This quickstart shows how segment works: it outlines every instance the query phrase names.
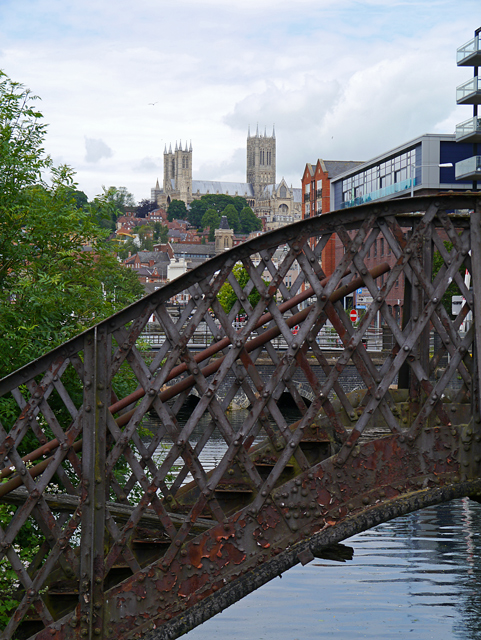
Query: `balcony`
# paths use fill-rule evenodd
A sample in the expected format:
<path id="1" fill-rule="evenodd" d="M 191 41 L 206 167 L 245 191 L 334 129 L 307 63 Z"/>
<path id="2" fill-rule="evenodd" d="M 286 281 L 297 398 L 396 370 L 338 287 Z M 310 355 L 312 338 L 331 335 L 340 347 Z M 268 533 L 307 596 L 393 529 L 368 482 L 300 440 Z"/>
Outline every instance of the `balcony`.
<path id="1" fill-rule="evenodd" d="M 473 156 L 473 157 L 466 159 L 455 164 L 455 176 L 456 180 L 464 180 L 466 181 L 471 180 L 476 181 L 481 179 L 481 156 Z"/>
<path id="2" fill-rule="evenodd" d="M 468 81 L 457 87 L 456 92 L 456 96 L 457 104 L 481 104 L 481 92 L 479 83 L 477 75 Z"/>
<path id="3" fill-rule="evenodd" d="M 472 142 L 474 143 L 481 142 L 481 118 L 477 117 L 474 117 L 456 126 L 456 141 Z"/>
<path id="4" fill-rule="evenodd" d="M 481 66 L 481 55 L 480 40 L 478 35 L 475 38 L 465 44 L 461 47 L 457 49 L 457 66 Z"/>

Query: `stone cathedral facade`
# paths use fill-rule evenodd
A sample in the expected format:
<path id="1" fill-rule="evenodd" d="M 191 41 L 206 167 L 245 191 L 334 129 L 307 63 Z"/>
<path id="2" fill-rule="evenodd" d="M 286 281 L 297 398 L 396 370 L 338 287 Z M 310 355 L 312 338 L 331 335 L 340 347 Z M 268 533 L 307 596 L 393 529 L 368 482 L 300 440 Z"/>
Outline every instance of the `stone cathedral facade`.
<path id="1" fill-rule="evenodd" d="M 173 199 L 182 200 L 186 205 L 206 194 L 221 194 L 245 198 L 257 216 L 264 220 L 267 231 L 301 219 L 302 215 L 301 189 L 289 187 L 283 178 L 276 184 L 276 138 L 274 128 L 271 136 L 268 136 L 266 130 L 260 135 L 257 127 L 255 135 L 251 135 L 249 129 L 247 139 L 246 183 L 205 180 L 194 180 L 192 176 L 192 144 L 176 143 L 173 151 L 171 146 L 164 148 L 164 172 L 162 189 L 157 179 L 156 185 L 151 191 L 151 200 L 166 209 Z"/>

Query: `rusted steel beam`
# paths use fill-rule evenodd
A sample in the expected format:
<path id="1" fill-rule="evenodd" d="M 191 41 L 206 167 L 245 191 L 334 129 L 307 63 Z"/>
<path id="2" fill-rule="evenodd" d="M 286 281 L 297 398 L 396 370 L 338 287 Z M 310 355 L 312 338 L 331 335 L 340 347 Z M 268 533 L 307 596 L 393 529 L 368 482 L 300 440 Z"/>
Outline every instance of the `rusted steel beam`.
<path id="1" fill-rule="evenodd" d="M 164 402 L 181 393 L 195 384 L 194 377 L 189 377 L 164 391 L 159 394 L 160 399 Z M 226 337 L 199 353 L 194 355 L 194 360 L 199 363 L 211 357 L 231 344 L 230 338 Z M 59 441 L 55 439 L 36 449 L 22 458 L 23 462 L 31 462 L 54 451 L 59 445 Z M 274 327 L 254 339 L 248 341 L 245 348 L 249 352 L 280 335 L 280 329 Z M 145 390 L 141 388 L 110 406 L 109 411 L 113 414 L 128 406 L 145 395 Z M 358 288 L 365 282 L 362 276 L 356 278 L 348 284 L 341 287 L 330 297 L 331 302 L 341 299 Z M 282 314 L 312 296 L 314 292 L 313 288 L 309 288 L 278 306 Z M 290 329 L 303 321 L 307 316 L 312 306 L 285 320 Z M 0 485 L 0 498 L 23 484 L 20 478 L 16 478 L 10 482 Z M 391 268 L 385 261 L 370 271 L 372 277 L 376 279 Z M 29 469 L 30 476 L 35 477 L 44 471 L 50 463 L 48 459 Z M 203 367 L 202 372 L 205 377 L 216 372 L 223 362 L 223 357 L 208 367 Z M 168 382 L 187 370 L 187 364 L 183 363 L 174 368 L 167 378 Z M 258 329 L 273 319 L 272 313 L 263 314 L 253 329 Z M 117 425 L 122 426 L 129 421 L 135 410 L 131 410 L 116 419 Z M 10 466 L 0 471 L 0 478 L 7 477 L 16 472 Z M 75 452 L 81 451 L 81 440 L 75 443 Z M 320 283 L 323 287 L 328 283 L 329 278 L 324 278 Z"/>
<path id="2" fill-rule="evenodd" d="M 23 485 L 24 483 L 21 476 L 17 476 L 6 482 L 0 484 L 0 498 L 4 496 L 15 489 Z M 54 459 L 50 457 L 27 469 L 27 473 L 33 478 L 38 476 L 46 470 L 49 465 Z M 78 440 L 72 445 L 72 449 L 76 452 L 82 451 L 82 440 Z M 52 452 L 56 449 L 52 447 Z"/>
<path id="3" fill-rule="evenodd" d="M 162 391 L 158 396 L 162 402 L 166 402 L 195 385 L 195 377 L 189 376 L 184 379 Z M 248 340 L 244 347 L 245 351 L 250 352 L 269 342 L 280 335 L 281 331 L 279 327 L 272 327 L 255 338 Z M 354 279 L 348 284 L 336 290 L 330 297 L 330 302 L 335 302 L 341 299 L 361 286 L 365 280 L 361 276 Z M 289 329 L 301 323 L 308 315 L 312 309 L 312 305 L 285 320 Z M 203 377 L 207 377 L 215 373 L 221 366 L 224 360 L 223 356 L 201 369 Z M 391 270 L 389 264 L 385 262 L 370 270 L 371 275 L 374 279 Z M 123 426 L 128 423 L 135 412 L 135 408 L 119 417 L 116 421 L 119 426 Z"/>
<path id="4" fill-rule="evenodd" d="M 230 337 L 226 337 L 216 342 L 209 347 L 194 355 L 193 360 L 199 364 L 229 346 L 231 343 Z M 114 414 L 138 400 L 146 394 L 144 388 L 140 388 L 109 407 L 110 412 Z M 310 297 L 315 293 L 311 287 L 300 293 L 279 305 L 278 309 L 282 313 L 289 310 Z M 168 382 L 186 371 L 188 367 L 186 363 L 183 363 L 173 368 L 165 382 Z M 254 331 L 271 321 L 273 317 L 271 313 L 265 313 L 257 322 L 253 328 Z M 328 283 L 329 278 L 325 278 L 319 282 L 323 287 Z M 344 275 L 348 275 L 350 271 L 348 270 Z"/>
<path id="5" fill-rule="evenodd" d="M 376 201 L 348 209 L 336 211 L 306 219 L 255 238 L 235 247 L 235 261 L 239 260 L 272 246 L 288 243 L 294 237 L 304 235 L 307 229 L 311 236 L 334 232 L 341 223 L 347 230 L 356 228 L 371 212 L 378 216 L 387 215 L 399 217 L 400 226 L 410 227 L 415 219 L 420 219 L 430 203 L 436 202 L 440 210 L 447 211 L 474 209 L 480 197 L 476 193 L 457 194 L 439 194 L 394 200 L 389 202 L 388 209 L 384 210 L 381 203 Z M 220 268 L 229 257 L 229 251 L 215 257 L 132 305 L 99 324 L 108 323 L 111 328 L 119 328 L 143 315 L 149 317 L 156 307 Z M 85 338 L 93 329 L 90 329 L 58 347 L 47 354 L 0 380 L 0 395 L 3 395 L 44 371 L 53 358 L 59 357 L 64 358 L 77 353 L 81 349 Z M 456 226 L 465 228 L 469 227 L 469 217 L 460 215 L 456 217 Z"/>
<path id="6" fill-rule="evenodd" d="M 336 457 L 330 457 L 273 490 L 268 500 L 253 514 L 248 505 L 193 540 L 186 541 L 172 559 L 163 558 L 113 588 L 109 593 L 106 616 L 114 623 L 103 629 L 106 638 L 145 633 L 153 621 L 159 628 L 157 638 L 167 637 L 160 631 L 163 625 L 176 618 L 180 620 L 192 606 L 229 587 L 289 549 L 295 549 L 297 562 L 304 548 L 297 545 L 302 539 L 306 541 L 324 531 L 348 530 L 352 518 L 364 518 L 367 524 L 372 514 L 381 509 L 385 518 L 406 506 L 406 498 L 418 500 L 418 509 L 429 502 L 431 493 L 439 497 L 444 490 L 450 496 L 461 469 L 460 461 L 452 455 L 459 447 L 459 432 L 452 428 L 425 431 L 416 448 L 397 435 L 388 435 L 373 442 L 358 444 L 354 455 L 340 465 L 336 464 Z M 129 596 L 136 608 L 131 608 L 128 615 L 121 615 L 121 603 L 125 603 Z M 462 491 L 473 491 L 480 488 L 479 479 L 463 485 Z M 433 455 L 428 457 L 426 451 L 431 451 Z"/>

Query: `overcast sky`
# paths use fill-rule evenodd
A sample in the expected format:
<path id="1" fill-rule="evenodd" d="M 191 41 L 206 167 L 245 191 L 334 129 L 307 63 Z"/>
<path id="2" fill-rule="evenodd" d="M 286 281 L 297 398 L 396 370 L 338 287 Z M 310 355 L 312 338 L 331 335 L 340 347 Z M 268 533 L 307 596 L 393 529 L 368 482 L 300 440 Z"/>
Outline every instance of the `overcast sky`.
<path id="1" fill-rule="evenodd" d="M 473 108 L 455 105 L 455 87 L 472 76 L 472 69 L 456 67 L 456 48 L 470 40 L 481 23 L 481 0 L 174 0 L 0 0 L 0 69 L 41 97 L 40 108 L 48 125 L 46 148 L 57 164 L 66 163 L 76 170 L 79 187 L 92 199 L 104 186 L 125 186 L 137 199 L 148 198 L 157 178 L 162 185 L 164 144 L 193 143 L 193 179 L 245 181 L 247 126 L 271 134 L 274 123 L 277 137 L 277 177 L 298 188 L 305 164 L 320 157 L 329 160 L 366 160 L 424 133 L 453 133 L 456 124 L 470 117 Z"/>

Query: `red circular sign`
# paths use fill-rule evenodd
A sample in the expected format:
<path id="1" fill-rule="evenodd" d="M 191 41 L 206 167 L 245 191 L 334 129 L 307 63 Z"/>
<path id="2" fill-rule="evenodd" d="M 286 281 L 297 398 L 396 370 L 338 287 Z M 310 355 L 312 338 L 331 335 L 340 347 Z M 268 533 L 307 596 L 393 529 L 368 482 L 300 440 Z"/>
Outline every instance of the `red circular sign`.
<path id="1" fill-rule="evenodd" d="M 352 322 L 353 322 L 357 321 L 358 317 L 358 314 L 356 309 L 351 309 L 350 314 L 350 318 Z"/>

